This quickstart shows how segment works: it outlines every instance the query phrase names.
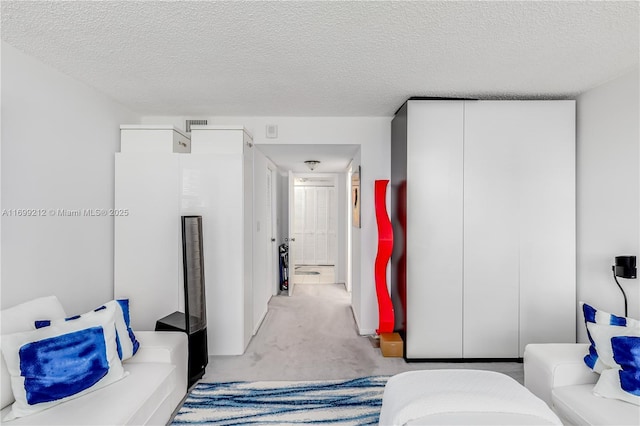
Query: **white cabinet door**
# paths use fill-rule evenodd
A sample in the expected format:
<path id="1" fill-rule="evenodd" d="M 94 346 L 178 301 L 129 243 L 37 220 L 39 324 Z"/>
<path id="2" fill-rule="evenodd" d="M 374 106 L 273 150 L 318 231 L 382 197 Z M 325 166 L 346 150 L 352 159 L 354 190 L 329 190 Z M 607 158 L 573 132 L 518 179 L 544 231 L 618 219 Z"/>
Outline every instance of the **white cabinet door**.
<path id="1" fill-rule="evenodd" d="M 243 202 L 242 167 L 242 155 L 229 155 L 197 154 L 181 156 L 182 214 L 199 215 L 203 216 L 203 249 L 205 268 L 205 289 L 207 304 L 208 334 L 209 355 L 237 355 L 244 351 L 243 341 L 244 329 L 244 242 L 242 206 Z"/>
<path id="2" fill-rule="evenodd" d="M 575 150 L 574 101 L 488 101 L 465 103 L 464 296 L 464 356 L 474 358 L 522 358 L 525 344 L 539 342 L 575 342 Z"/>
<path id="3" fill-rule="evenodd" d="M 133 153 L 115 153 L 115 209 L 128 209 L 130 215 L 115 217 L 114 250 L 114 293 L 116 298 L 129 298 L 131 305 L 131 323 L 135 330 L 154 330 L 156 320 L 183 308 L 184 298 L 182 264 L 179 176 L 179 154 L 163 153 Z"/>
<path id="4" fill-rule="evenodd" d="M 520 357 L 522 357 L 525 345 L 531 343 L 575 342 L 576 277 L 575 190 L 575 101 L 570 101 L 522 102 L 519 107 L 528 117 L 527 122 L 520 130 L 521 144 L 520 169 L 522 174 L 520 196 L 520 240 L 521 244 L 520 261 Z"/>
<path id="5" fill-rule="evenodd" d="M 521 129 L 527 118 L 519 109 L 501 102 L 466 102 L 465 107 L 464 176 L 464 297 L 463 354 L 465 358 L 514 358 L 518 356 L 519 314 L 519 193 L 520 189 L 519 148 Z"/>
<path id="6" fill-rule="evenodd" d="M 409 101 L 407 113 L 407 231 L 406 242 L 407 252 L 407 293 L 406 357 L 411 358 L 462 358 L 462 253 L 463 231 L 462 227 L 463 175 L 462 159 L 463 151 L 463 101 Z"/>

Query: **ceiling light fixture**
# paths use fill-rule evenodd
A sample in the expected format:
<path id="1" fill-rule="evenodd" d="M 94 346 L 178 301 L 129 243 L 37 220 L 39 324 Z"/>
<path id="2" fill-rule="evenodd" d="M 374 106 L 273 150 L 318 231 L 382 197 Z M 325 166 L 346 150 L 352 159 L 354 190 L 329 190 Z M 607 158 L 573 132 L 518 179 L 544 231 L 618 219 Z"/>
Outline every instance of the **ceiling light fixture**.
<path id="1" fill-rule="evenodd" d="M 308 166 L 308 167 L 312 172 L 320 162 L 321 161 L 315 160 L 307 160 L 303 162 Z"/>

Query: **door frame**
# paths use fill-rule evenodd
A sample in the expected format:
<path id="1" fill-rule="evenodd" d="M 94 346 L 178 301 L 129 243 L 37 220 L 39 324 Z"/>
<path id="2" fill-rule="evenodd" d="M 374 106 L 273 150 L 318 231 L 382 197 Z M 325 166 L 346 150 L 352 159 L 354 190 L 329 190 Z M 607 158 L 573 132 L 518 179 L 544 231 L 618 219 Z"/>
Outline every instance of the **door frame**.
<path id="1" fill-rule="evenodd" d="M 268 236 L 267 247 L 267 260 L 272 265 L 267 269 L 272 273 L 268 274 L 271 276 L 271 291 L 272 295 L 277 295 L 279 290 L 279 261 L 278 238 L 278 223 L 277 194 L 278 175 L 277 170 L 270 165 L 268 165 L 267 170 L 268 178 L 271 182 L 270 189 L 270 194 L 266 194 L 270 202 L 271 212 L 270 210 L 271 223 L 266 225 L 270 227 L 270 235 Z"/>

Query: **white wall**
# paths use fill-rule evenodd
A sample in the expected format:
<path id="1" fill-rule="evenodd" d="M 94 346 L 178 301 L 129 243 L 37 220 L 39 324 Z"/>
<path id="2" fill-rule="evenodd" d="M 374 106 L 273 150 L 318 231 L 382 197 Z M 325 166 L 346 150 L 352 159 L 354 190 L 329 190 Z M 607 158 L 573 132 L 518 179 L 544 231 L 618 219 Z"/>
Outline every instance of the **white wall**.
<path id="1" fill-rule="evenodd" d="M 639 158 L 639 69 L 582 94 L 577 101 L 577 298 L 611 313 L 623 314 L 623 297 L 612 276 L 611 267 L 617 255 L 639 255 L 640 211 L 639 207 L 640 189 Z M 640 281 L 619 279 L 620 283 L 626 291 L 629 302 L 629 316 L 640 319 Z M 587 342 L 582 315 L 578 311 L 578 341 Z"/>
<path id="2" fill-rule="evenodd" d="M 47 217 L 2 217 L 2 308 L 36 297 L 51 294 L 57 295 L 69 313 L 84 312 L 113 297 L 113 217 L 52 217 L 49 209 L 108 209 L 114 206 L 114 153 L 119 150 L 119 124 L 136 123 L 139 117 L 91 88 L 2 43 L 2 209 L 43 209 Z"/>
<path id="3" fill-rule="evenodd" d="M 375 179 L 389 179 L 390 171 L 390 117 L 189 117 L 175 116 L 169 117 L 150 116 L 141 118 L 144 124 L 156 123 L 171 124 L 183 128 L 186 118 L 206 118 L 209 125 L 244 125 L 253 136 L 255 144 L 356 144 L 361 146 L 360 157 L 354 162 L 355 166 L 362 164 L 362 204 L 361 208 L 362 220 L 362 228 L 353 231 L 353 293 L 352 304 L 361 334 L 375 334 L 378 319 L 374 280 L 374 264 L 377 247 L 377 231 L 373 201 L 374 183 Z M 278 124 L 278 139 L 266 139 L 265 128 L 267 124 Z"/>

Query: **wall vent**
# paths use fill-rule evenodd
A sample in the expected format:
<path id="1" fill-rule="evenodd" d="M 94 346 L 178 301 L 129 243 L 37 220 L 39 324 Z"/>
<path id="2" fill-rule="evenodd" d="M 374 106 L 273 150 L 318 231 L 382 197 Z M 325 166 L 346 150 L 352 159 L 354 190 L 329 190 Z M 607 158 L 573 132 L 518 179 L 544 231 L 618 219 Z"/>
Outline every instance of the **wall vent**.
<path id="1" fill-rule="evenodd" d="M 185 126 L 186 132 L 190 133 L 191 131 L 191 126 L 194 125 L 207 125 L 207 120 L 186 120 L 186 124 Z"/>

